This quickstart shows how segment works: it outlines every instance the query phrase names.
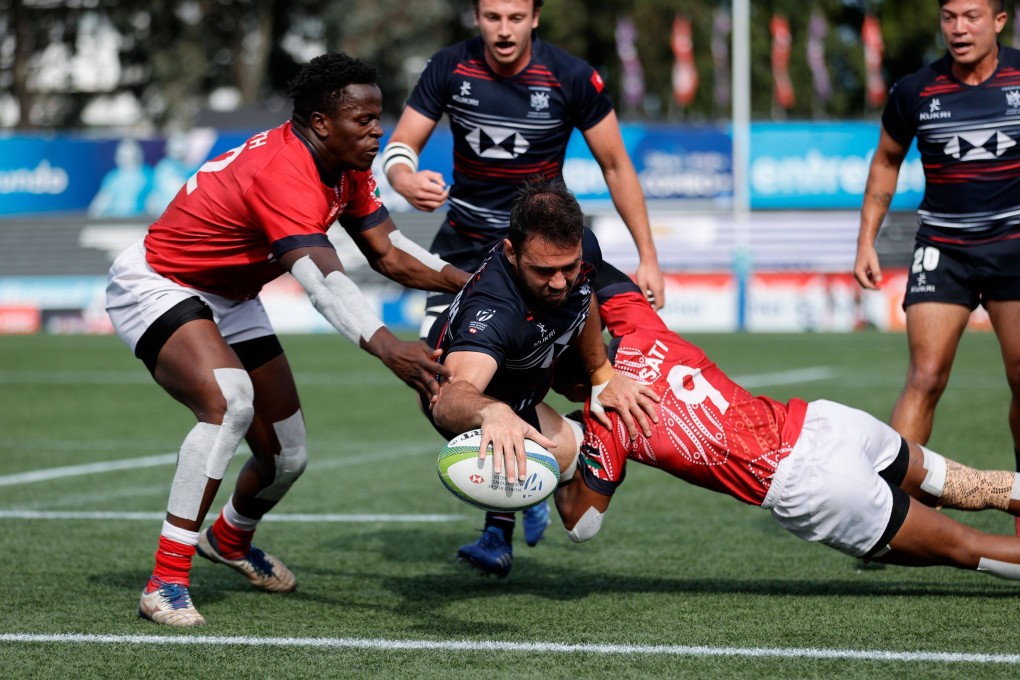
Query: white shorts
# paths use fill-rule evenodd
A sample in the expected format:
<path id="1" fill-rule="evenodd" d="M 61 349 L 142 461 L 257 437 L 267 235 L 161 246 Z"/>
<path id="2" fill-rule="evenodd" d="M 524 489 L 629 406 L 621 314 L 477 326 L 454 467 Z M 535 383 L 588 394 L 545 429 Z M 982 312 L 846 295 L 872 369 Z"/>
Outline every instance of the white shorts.
<path id="1" fill-rule="evenodd" d="M 119 336 L 134 352 L 140 338 L 153 323 L 173 307 L 188 298 L 197 297 L 204 301 L 212 311 L 213 318 L 227 343 L 231 344 L 275 334 L 274 330 L 262 304 L 259 299 L 236 301 L 210 293 L 185 287 L 166 278 L 154 271 L 146 261 L 144 243 L 140 240 L 117 257 L 109 272 L 107 290 L 106 309 Z"/>
<path id="2" fill-rule="evenodd" d="M 888 467 L 899 454 L 902 438 L 895 430 L 867 413 L 825 400 L 811 402 L 807 408 L 803 430 L 791 453 L 779 463 L 770 488 L 762 507 L 770 510 L 778 524 L 804 540 L 820 542 L 853 556 L 863 556 L 876 547 L 890 521 L 893 510 L 893 493 L 889 485 L 878 473 Z"/>

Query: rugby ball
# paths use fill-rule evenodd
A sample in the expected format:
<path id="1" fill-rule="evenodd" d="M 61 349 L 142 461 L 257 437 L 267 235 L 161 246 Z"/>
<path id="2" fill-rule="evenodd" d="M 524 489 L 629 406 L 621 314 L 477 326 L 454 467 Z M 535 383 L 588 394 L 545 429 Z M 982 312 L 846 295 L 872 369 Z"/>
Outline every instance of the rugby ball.
<path id="1" fill-rule="evenodd" d="M 506 475 L 493 475 L 493 458 L 489 444 L 489 454 L 481 461 L 478 455 L 481 439 L 481 429 L 464 433 L 452 439 L 441 450 L 437 462 L 439 478 L 449 491 L 462 500 L 480 509 L 496 511 L 514 511 L 524 509 L 544 501 L 555 489 L 559 480 L 560 471 L 556 459 L 543 447 L 531 440 L 526 440 L 526 477 L 524 481 L 507 480 Z"/>

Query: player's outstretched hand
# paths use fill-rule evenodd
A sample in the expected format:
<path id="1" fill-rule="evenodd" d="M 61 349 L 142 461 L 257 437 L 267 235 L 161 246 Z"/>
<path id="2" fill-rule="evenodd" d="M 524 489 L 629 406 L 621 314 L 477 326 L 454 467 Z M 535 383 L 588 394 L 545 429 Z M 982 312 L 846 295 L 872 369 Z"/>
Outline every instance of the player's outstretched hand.
<path id="1" fill-rule="evenodd" d="M 654 309 L 658 311 L 663 307 L 665 300 L 665 287 L 663 275 L 657 261 L 640 262 L 635 275 L 637 283 Z"/>
<path id="2" fill-rule="evenodd" d="M 526 461 L 525 438 L 530 439 L 550 450 L 556 447 L 555 442 L 542 435 L 539 431 L 515 414 L 510 408 L 500 404 L 503 408 L 498 407 L 486 409 L 481 425 L 482 435 L 478 457 L 484 461 L 490 442 L 492 446 L 493 464 L 493 473 L 502 475 L 504 470 L 508 480 L 522 481 L 526 479 Z"/>
<path id="3" fill-rule="evenodd" d="M 400 186 L 394 185 L 394 187 L 414 208 L 418 210 L 431 212 L 442 206 L 447 200 L 449 193 L 449 189 L 441 173 L 429 170 L 422 170 L 414 173 L 405 173 L 397 180 Z"/>
<path id="4" fill-rule="evenodd" d="M 614 371 L 608 383 L 600 389 L 593 387 L 590 412 L 600 423 L 607 427 L 612 426 L 604 411 L 610 409 L 618 412 L 631 439 L 637 438 L 638 427 L 645 437 L 652 437 L 652 423 L 659 423 L 656 405 L 660 400 L 659 396 L 649 387 L 638 383 Z"/>
<path id="5" fill-rule="evenodd" d="M 437 361 L 443 350 L 432 349 L 424 341 L 401 341 L 397 340 L 387 345 L 379 354 L 381 360 L 394 374 L 426 398 L 432 402 L 438 397 L 441 379 L 450 377 L 449 369 Z"/>
<path id="6" fill-rule="evenodd" d="M 855 278 L 861 287 L 865 289 L 875 290 L 881 287 L 882 275 L 876 248 L 871 244 L 859 244 L 857 251 L 853 273 Z"/>

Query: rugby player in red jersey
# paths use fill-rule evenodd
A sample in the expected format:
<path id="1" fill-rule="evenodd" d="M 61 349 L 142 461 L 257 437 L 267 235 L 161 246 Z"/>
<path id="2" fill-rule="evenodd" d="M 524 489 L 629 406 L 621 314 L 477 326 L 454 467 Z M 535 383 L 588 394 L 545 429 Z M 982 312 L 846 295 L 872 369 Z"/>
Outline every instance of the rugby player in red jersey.
<path id="1" fill-rule="evenodd" d="M 621 274 L 619 285 L 599 287 L 600 315 L 613 337 L 615 371 L 655 390 L 660 397 L 652 435 L 632 438 L 616 413 L 606 412 L 612 423 L 606 427 L 584 410 L 585 435 L 575 477 L 556 491 L 556 504 L 570 537 L 580 543 L 596 535 L 629 459 L 658 468 L 687 481 L 769 510 L 777 523 L 802 539 L 825 544 L 850 555 L 877 561 L 910 566 L 942 565 L 985 572 L 1003 578 L 1020 580 L 1020 538 L 977 531 L 933 509 L 937 506 L 965 510 L 997 509 L 1020 516 L 1020 472 L 973 470 L 900 436 L 892 428 L 867 413 L 829 401 L 792 400 L 785 403 L 753 395 L 732 381 L 698 348 L 667 328 L 633 283 Z"/>
<path id="2" fill-rule="evenodd" d="M 204 624 L 189 595 L 189 572 L 194 552 L 240 571 L 257 588 L 278 593 L 295 589 L 296 579 L 280 560 L 251 545 L 255 528 L 303 472 L 307 459 L 305 427 L 292 371 L 258 296 L 262 286 L 288 271 L 302 285 L 316 309 L 344 336 L 378 358 L 401 379 L 428 398 L 439 393 L 435 377 L 449 374 L 424 343 L 399 341 L 376 316 L 356 285 L 345 274 L 339 256 L 325 233 L 336 220 L 348 232 L 374 269 L 403 285 L 430 290 L 458 291 L 469 275 L 415 245 L 397 231 L 378 195 L 370 167 L 379 150 L 381 98 L 374 68 L 344 54 L 326 54 L 307 63 L 289 87 L 295 110 L 289 122 L 251 137 L 244 144 L 204 164 L 180 191 L 143 240 L 120 255 L 110 270 L 106 307 L 120 336 L 146 365 L 157 383 L 194 413 L 197 422 L 182 442 L 152 575 L 143 591 L 138 612 L 161 625 L 187 626 Z M 242 437 L 253 452 L 237 478 L 234 492 L 210 529 L 198 532 Z"/>

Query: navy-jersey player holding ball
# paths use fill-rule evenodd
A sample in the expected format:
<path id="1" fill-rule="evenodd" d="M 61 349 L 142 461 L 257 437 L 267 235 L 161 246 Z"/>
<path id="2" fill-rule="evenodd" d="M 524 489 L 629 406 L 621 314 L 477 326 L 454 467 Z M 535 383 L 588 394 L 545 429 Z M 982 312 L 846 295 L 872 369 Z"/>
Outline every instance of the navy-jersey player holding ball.
<path id="1" fill-rule="evenodd" d="M 549 179 L 561 178 L 567 143 L 574 129 L 580 129 L 602 172 L 617 210 L 633 236 L 640 258 L 635 279 L 657 310 L 664 304 L 664 286 L 641 187 L 625 147 L 615 112 L 598 73 L 586 62 L 532 36 L 538 25 L 543 0 L 474 0 L 474 16 L 480 35 L 437 52 L 423 72 L 383 153 L 383 165 L 388 181 L 415 209 L 432 211 L 448 203 L 448 212 L 429 250 L 466 271 L 474 271 L 492 247 L 506 237 L 511 206 L 516 190 L 528 178 L 537 174 Z M 418 168 L 418 157 L 444 113 L 448 117 L 454 142 L 452 187 L 439 172 Z M 530 546 L 540 541 L 549 517 L 548 505 L 542 504 L 524 511 L 525 539 Z M 425 337 L 436 318 L 452 301 L 453 294 L 430 294 L 420 336 Z"/>
<path id="2" fill-rule="evenodd" d="M 1020 471 L 1020 266 L 1020 112 L 1020 52 L 996 43 L 1008 19 L 1001 0 L 940 0 L 942 37 L 948 52 L 940 59 L 899 81 L 892 89 L 883 116 L 879 144 L 871 165 L 863 205 L 854 274 L 861 286 L 871 290 L 881 285 L 882 277 L 874 241 L 895 192 L 899 169 L 912 140 L 915 136 L 925 171 L 926 189 L 919 211 L 919 227 L 904 301 L 910 357 L 906 383 L 893 409 L 891 424 L 904 438 L 924 444 L 930 436 L 935 407 L 947 384 L 958 344 L 973 309 L 983 304 L 999 340 L 1012 396 L 1009 408 L 1009 421 Z"/>
<path id="3" fill-rule="evenodd" d="M 560 181 L 539 180 L 525 184 L 512 207 L 508 237 L 500 242 L 433 326 L 428 344 L 442 351 L 440 359 L 452 375 L 441 384 L 439 396 L 431 405 L 423 399 L 423 407 L 434 426 L 446 439 L 475 428 L 482 428 L 481 455 L 491 442 L 494 470 L 522 480 L 526 477 L 524 439 L 529 438 L 550 449 L 560 465 L 563 480 L 572 477 L 582 436 L 580 426 L 566 419 L 542 402 L 551 386 L 555 364 L 568 347 L 576 347 L 591 383 L 593 411 L 605 418 L 600 409 L 616 409 L 631 437 L 651 432 L 656 398 L 653 391 L 615 373 L 607 355 L 591 283 L 602 268 L 613 269 L 603 262 L 596 237 L 584 227 L 580 205 Z M 513 513 L 489 513 L 480 540 L 462 547 L 457 556 L 484 572 L 506 577 L 512 566 L 511 534 L 513 527 Z"/>

